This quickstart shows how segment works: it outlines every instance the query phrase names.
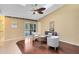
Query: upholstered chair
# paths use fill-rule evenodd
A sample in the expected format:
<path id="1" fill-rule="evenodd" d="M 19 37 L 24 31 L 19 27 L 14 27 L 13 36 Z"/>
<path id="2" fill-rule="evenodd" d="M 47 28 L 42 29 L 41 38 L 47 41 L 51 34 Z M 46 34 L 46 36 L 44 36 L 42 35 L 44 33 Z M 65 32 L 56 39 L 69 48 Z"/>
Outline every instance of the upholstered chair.
<path id="1" fill-rule="evenodd" d="M 59 36 L 53 36 L 52 33 L 48 33 L 47 41 L 47 45 L 51 47 L 54 47 L 56 51 L 57 46 L 58 48 L 59 46 Z"/>

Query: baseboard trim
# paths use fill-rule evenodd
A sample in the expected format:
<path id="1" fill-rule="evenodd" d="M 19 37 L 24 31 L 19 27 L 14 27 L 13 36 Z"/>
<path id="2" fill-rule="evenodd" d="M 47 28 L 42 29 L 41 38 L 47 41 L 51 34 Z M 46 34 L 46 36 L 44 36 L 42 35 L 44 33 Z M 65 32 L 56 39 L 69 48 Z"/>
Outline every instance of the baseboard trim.
<path id="1" fill-rule="evenodd" d="M 62 42 L 66 42 L 66 43 L 74 45 L 79 46 L 79 44 L 76 44 L 71 42 L 60 40 Z"/>
<path id="2" fill-rule="evenodd" d="M 3 41 L 7 41 L 16 40 L 23 39 L 23 37 L 18 37 L 16 38 L 6 39 Z"/>

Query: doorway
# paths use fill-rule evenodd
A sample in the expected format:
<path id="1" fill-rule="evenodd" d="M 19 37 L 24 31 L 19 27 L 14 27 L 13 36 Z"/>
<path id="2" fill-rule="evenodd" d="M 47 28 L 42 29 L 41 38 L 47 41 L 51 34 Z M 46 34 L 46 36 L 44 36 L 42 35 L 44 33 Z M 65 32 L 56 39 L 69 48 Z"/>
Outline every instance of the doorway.
<path id="1" fill-rule="evenodd" d="M 36 32 L 36 27 L 37 27 L 35 23 L 25 23 L 24 28 L 24 36 L 28 36 L 32 35 L 32 32 Z"/>

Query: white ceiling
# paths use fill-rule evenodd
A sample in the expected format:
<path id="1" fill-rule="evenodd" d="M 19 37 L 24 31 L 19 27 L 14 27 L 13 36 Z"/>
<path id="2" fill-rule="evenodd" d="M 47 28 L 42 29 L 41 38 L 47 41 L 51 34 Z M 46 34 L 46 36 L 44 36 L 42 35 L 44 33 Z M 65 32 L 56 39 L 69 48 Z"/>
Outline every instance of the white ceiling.
<path id="1" fill-rule="evenodd" d="M 37 8 L 42 7 L 46 7 L 46 11 L 45 9 L 44 14 L 40 14 L 36 13 L 38 14 L 33 14 L 33 11 L 32 10 L 34 9 L 34 5 L 32 4 L 25 4 L 27 5 L 19 4 L 0 4 L 0 15 L 9 16 L 17 17 L 29 19 L 38 20 L 52 12 L 53 12 L 64 5 L 60 4 L 47 4 L 49 5 L 43 4 L 38 4 Z"/>

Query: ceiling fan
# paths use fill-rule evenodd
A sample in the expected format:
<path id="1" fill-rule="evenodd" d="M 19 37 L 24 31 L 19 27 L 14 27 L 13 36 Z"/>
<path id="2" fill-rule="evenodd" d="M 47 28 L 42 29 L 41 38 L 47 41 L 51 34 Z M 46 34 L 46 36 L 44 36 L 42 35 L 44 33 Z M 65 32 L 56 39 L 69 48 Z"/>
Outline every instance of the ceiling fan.
<path id="1" fill-rule="evenodd" d="M 47 8 L 43 7 L 39 7 L 41 8 L 35 8 L 33 11 L 32 9 L 33 13 L 33 14 L 40 13 L 38 14 L 43 14 L 44 12 L 43 11 Z M 37 7 L 38 5 L 36 3 L 34 7 Z"/>
<path id="2" fill-rule="evenodd" d="M 41 14 L 45 13 L 43 12 L 46 8 L 43 7 L 38 9 L 33 10 L 33 14 L 36 14 L 36 12 L 40 14 Z"/>
<path id="3" fill-rule="evenodd" d="M 39 8 L 39 4 L 32 4 L 31 6 L 34 8 L 31 10 L 33 13 L 34 14 L 38 14 L 36 13 L 40 14 L 44 14 L 44 11 L 48 9 L 53 5 L 51 4 L 47 4 L 40 7 Z M 27 4 L 23 4 L 21 5 L 25 7 L 26 5 Z"/>

